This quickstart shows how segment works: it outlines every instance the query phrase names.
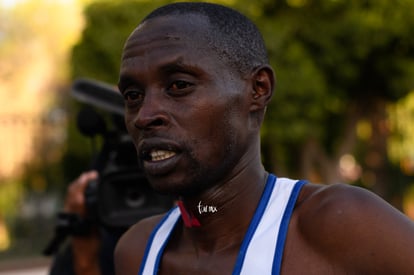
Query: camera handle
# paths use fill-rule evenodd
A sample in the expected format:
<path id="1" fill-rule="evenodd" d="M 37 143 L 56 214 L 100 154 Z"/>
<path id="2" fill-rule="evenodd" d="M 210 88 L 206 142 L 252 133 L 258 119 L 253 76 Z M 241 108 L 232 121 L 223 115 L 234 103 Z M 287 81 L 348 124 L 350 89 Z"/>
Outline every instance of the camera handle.
<path id="1" fill-rule="evenodd" d="M 57 223 L 55 227 L 55 233 L 53 237 L 43 252 L 43 255 L 48 256 L 55 254 L 59 250 L 60 246 L 65 240 L 69 235 L 76 236 L 87 236 L 91 231 L 92 224 L 89 220 L 80 218 L 77 214 L 61 212 L 57 216 Z"/>

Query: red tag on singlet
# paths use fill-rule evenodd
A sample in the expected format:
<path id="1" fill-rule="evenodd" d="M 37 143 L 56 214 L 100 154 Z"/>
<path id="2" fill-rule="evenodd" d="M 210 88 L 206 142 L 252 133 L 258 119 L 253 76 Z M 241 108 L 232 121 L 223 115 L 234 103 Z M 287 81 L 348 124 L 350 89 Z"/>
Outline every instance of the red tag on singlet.
<path id="1" fill-rule="evenodd" d="M 197 227 L 201 226 L 200 222 L 199 221 L 194 215 L 194 214 L 188 211 L 181 200 L 180 199 L 177 203 L 180 210 L 183 221 L 185 226 L 188 227 Z"/>

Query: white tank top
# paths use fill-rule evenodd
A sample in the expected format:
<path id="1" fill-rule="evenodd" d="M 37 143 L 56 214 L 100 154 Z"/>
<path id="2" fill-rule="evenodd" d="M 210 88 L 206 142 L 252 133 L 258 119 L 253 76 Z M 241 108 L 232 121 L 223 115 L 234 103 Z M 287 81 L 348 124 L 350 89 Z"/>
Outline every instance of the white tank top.
<path id="1" fill-rule="evenodd" d="M 265 275 L 269 274 L 276 275 L 280 273 L 281 264 L 286 236 L 291 215 L 301 188 L 307 182 L 293 180 L 285 178 L 277 178 L 273 174 L 269 174 L 265 188 L 258 206 L 252 219 L 247 232 L 241 245 L 234 269 L 232 275 L 247 275 L 256 274 Z M 164 249 L 175 226 L 180 217 L 180 212 L 177 206 L 167 213 L 163 219 L 153 231 L 149 239 L 139 273 L 141 275 L 156 275 L 158 270 Z"/>

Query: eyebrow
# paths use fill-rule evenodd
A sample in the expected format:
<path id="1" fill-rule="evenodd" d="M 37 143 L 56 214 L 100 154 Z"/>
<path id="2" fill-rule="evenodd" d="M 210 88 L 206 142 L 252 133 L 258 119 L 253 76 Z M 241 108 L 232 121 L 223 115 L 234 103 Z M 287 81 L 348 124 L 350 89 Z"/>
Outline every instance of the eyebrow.
<path id="1" fill-rule="evenodd" d="M 188 64 L 184 64 L 183 59 L 183 57 L 178 57 L 180 58 L 175 58 L 175 59 L 160 66 L 157 70 L 160 74 L 165 75 L 173 74 L 174 73 L 184 73 L 195 76 L 199 75 L 201 70 L 196 66 L 195 66 Z M 133 83 L 137 83 L 137 79 L 132 75 L 134 74 L 127 73 L 123 73 L 125 74 L 121 74 L 119 80 L 118 84 L 119 90 L 121 90 L 127 86 Z"/>
<path id="2" fill-rule="evenodd" d="M 134 77 L 130 75 L 123 74 L 122 76 L 121 74 L 117 85 L 120 92 L 122 95 L 122 91 L 128 86 L 132 83 L 135 83 Z"/>
<path id="3" fill-rule="evenodd" d="M 174 60 L 163 65 L 159 68 L 159 71 L 163 74 L 170 74 L 174 73 L 179 72 L 185 73 L 193 75 L 197 75 L 197 72 L 201 70 L 196 66 L 184 63 L 184 59 L 183 57 L 179 57 Z"/>

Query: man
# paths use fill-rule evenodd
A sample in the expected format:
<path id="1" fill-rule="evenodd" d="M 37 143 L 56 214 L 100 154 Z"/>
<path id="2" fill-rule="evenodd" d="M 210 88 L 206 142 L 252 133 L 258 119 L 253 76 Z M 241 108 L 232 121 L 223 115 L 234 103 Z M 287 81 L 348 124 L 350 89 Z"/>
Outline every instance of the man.
<path id="1" fill-rule="evenodd" d="M 259 130 L 274 87 L 274 73 L 268 63 L 262 38 L 255 26 L 238 12 L 218 5 L 203 3 L 176 3 L 159 8 L 149 15 L 133 32 L 125 44 L 120 72 L 119 88 L 125 99 L 126 107 L 125 117 L 127 128 L 133 139 L 143 168 L 151 184 L 157 191 L 176 195 L 179 199 L 178 206 L 164 216 L 157 216 L 142 220 L 130 229 L 117 244 L 115 255 L 116 273 L 120 275 L 141 274 L 414 274 L 414 223 L 375 195 L 365 190 L 345 185 L 326 186 L 279 178 L 265 171 L 261 163 Z"/>

